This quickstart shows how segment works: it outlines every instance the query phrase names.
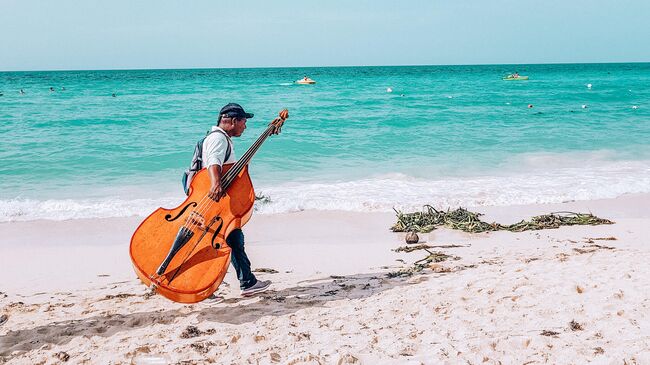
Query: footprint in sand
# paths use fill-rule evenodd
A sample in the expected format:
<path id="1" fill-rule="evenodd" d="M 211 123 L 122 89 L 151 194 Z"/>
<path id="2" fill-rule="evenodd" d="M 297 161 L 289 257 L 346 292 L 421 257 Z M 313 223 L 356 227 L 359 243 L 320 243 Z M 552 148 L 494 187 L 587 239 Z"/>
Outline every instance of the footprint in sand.
<path id="1" fill-rule="evenodd" d="M 64 362 L 66 362 L 70 359 L 70 355 L 65 352 L 62 351 L 55 354 L 54 357 Z"/>
<path id="2" fill-rule="evenodd" d="M 104 323 L 110 326 L 118 326 L 124 324 L 124 320 L 116 319 L 111 319 L 109 320 Z"/>

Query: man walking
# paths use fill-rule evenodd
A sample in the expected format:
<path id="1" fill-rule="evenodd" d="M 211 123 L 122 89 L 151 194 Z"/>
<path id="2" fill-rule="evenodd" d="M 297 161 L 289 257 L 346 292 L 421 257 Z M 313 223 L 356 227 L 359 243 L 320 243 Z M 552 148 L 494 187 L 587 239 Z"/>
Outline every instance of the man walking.
<path id="1" fill-rule="evenodd" d="M 208 196 L 214 200 L 219 200 L 225 193 L 221 185 L 222 167 L 225 164 L 235 163 L 236 161 L 231 138 L 241 136 L 246 128 L 247 119 L 253 118 L 253 114 L 245 112 L 239 104 L 229 103 L 220 110 L 217 125 L 212 127 L 212 132 L 204 139 L 202 150 L 203 167 L 207 169 L 211 182 L 211 186 Z M 250 296 L 268 289 L 271 284 L 271 280 L 258 280 L 251 271 L 251 264 L 244 249 L 244 236 L 241 229 L 236 229 L 226 238 L 226 242 L 231 249 L 231 262 L 236 271 L 240 286 L 242 296 Z"/>

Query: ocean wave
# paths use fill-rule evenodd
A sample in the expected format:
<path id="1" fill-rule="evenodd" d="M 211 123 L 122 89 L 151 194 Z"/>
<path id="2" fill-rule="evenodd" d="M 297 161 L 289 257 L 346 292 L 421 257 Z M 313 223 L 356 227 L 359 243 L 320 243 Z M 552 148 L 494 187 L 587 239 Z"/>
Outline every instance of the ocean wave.
<path id="1" fill-rule="evenodd" d="M 146 216 L 160 206 L 173 207 L 181 202 L 177 199 L 170 198 L 148 199 L 129 199 L 109 197 L 105 198 L 85 199 L 74 200 L 70 199 L 49 199 L 45 200 L 21 199 L 0 200 L 0 222 L 25 221 L 42 219 L 51 220 L 62 220 L 92 218 L 104 218 L 138 216 Z"/>
<path id="2" fill-rule="evenodd" d="M 467 207 L 491 205 L 502 206 L 523 204 L 556 203 L 567 201 L 612 198 L 628 193 L 639 193 L 650 192 L 650 161 L 620 161 L 593 167 L 567 167 L 550 170 L 489 176 L 443 178 L 435 180 L 418 178 L 396 173 L 359 180 L 322 183 L 290 183 L 257 187 L 256 192 L 267 197 L 269 201 L 256 204 L 256 212 L 263 214 L 270 214 L 310 210 L 340 210 L 366 212 L 390 211 L 394 208 L 401 209 L 418 209 L 425 203 L 441 208 L 462 206 Z M 175 207 L 182 201 L 182 195 L 158 193 L 157 197 L 136 199 L 125 197 L 110 197 L 87 199 L 51 199 L 45 200 L 23 199 L 0 200 L 0 222 L 42 219 L 58 220 L 136 216 L 146 216 L 158 207 Z"/>
<path id="3" fill-rule="evenodd" d="M 552 171 L 494 176 L 432 180 L 417 179 L 404 175 L 396 175 L 379 178 L 328 184 L 312 184 L 296 185 L 290 184 L 262 189 L 258 192 L 268 196 L 271 202 L 258 207 L 259 213 L 275 213 L 308 210 L 390 211 L 394 208 L 401 209 L 420 209 L 424 203 L 440 208 L 454 207 L 501 206 L 528 204 L 557 203 L 576 200 L 588 200 L 619 197 L 624 194 L 650 192 L 650 163 L 631 162 L 610 165 L 605 168 L 565 168 Z"/>

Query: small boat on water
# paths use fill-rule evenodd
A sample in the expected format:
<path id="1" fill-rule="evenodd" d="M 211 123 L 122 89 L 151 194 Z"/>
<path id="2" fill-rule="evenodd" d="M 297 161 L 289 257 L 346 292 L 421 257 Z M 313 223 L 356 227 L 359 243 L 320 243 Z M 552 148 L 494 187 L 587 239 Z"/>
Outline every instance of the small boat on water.
<path id="1" fill-rule="evenodd" d="M 316 82 L 316 81 L 306 76 L 305 77 L 299 80 L 295 81 L 296 84 L 315 84 Z"/>
<path id="2" fill-rule="evenodd" d="M 510 75 L 503 77 L 502 80 L 509 81 L 516 81 L 523 80 L 527 80 L 530 78 L 527 76 L 521 76 Z"/>

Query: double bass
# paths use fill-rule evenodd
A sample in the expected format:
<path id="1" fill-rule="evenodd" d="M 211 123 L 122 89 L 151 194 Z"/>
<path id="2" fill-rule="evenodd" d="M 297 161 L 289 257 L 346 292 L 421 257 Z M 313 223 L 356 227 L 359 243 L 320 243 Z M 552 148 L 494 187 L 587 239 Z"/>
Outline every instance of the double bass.
<path id="1" fill-rule="evenodd" d="M 158 208 L 141 223 L 133 234 L 130 244 L 130 256 L 136 273 L 142 282 L 170 300 L 183 303 L 196 303 L 210 296 L 222 282 L 229 266 L 231 250 L 226 243 L 226 238 L 235 229 L 240 228 L 248 222 L 252 214 L 255 197 L 253 186 L 248 171 L 248 163 L 266 139 L 271 135 L 280 133 L 282 125 L 289 116 L 286 109 L 280 112 L 256 141 L 236 163 L 226 164 L 222 167 L 221 182 L 224 194 L 220 199 L 214 200 L 208 196 L 211 183 L 207 169 L 202 169 L 192 178 L 187 199 L 177 207 L 172 209 Z"/>

